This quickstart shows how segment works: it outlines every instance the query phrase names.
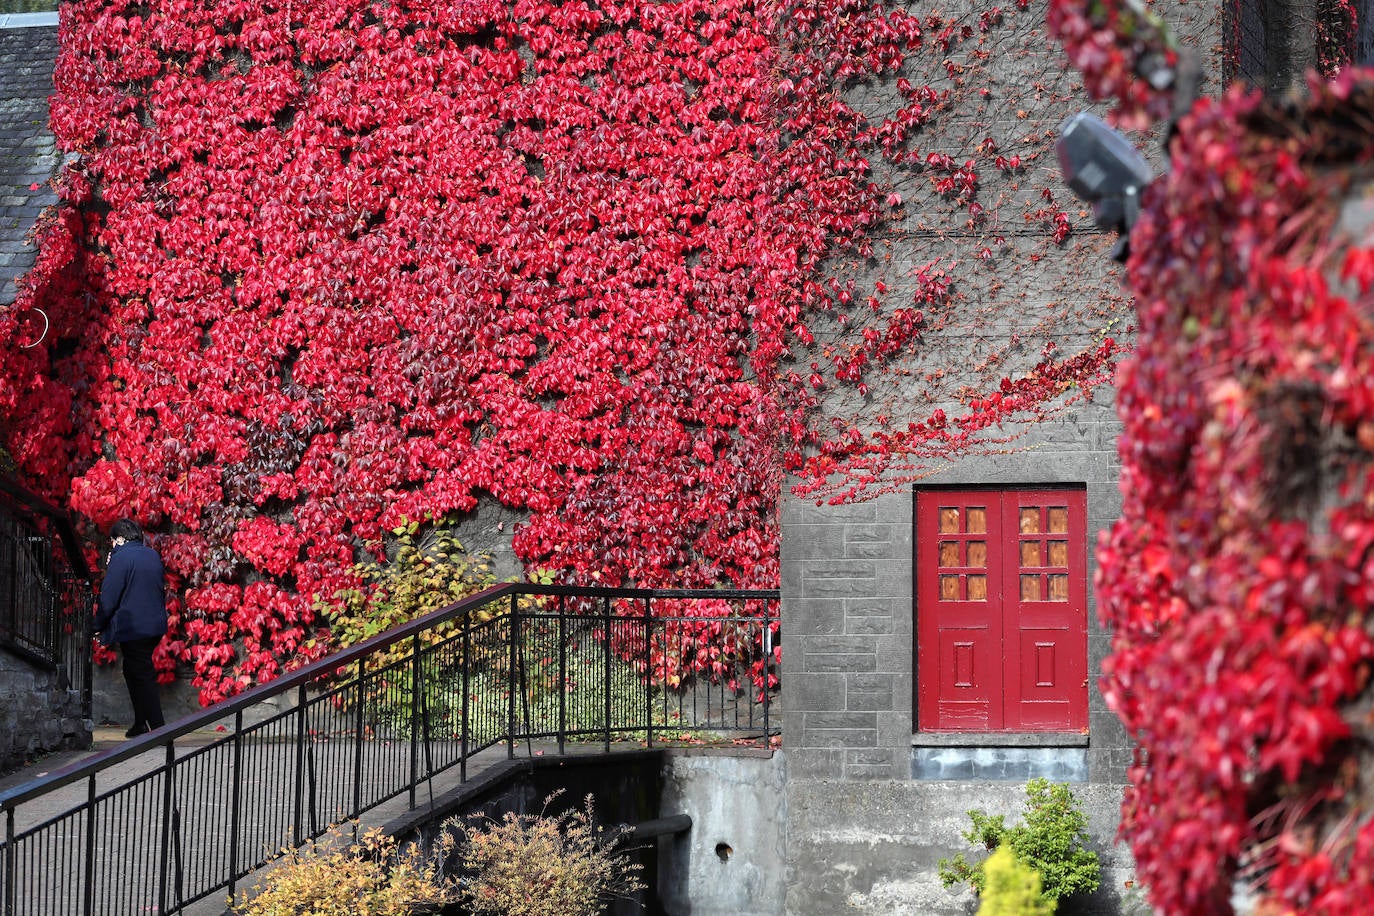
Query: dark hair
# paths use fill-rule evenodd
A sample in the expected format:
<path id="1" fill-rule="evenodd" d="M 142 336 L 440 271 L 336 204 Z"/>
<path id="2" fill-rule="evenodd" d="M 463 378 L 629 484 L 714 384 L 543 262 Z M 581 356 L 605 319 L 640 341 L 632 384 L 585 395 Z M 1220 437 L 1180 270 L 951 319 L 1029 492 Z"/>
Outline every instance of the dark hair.
<path id="1" fill-rule="evenodd" d="M 143 532 L 140 526 L 133 520 L 126 518 L 118 520 L 111 528 L 111 539 L 122 538 L 129 542 L 141 543 L 143 539 Z"/>

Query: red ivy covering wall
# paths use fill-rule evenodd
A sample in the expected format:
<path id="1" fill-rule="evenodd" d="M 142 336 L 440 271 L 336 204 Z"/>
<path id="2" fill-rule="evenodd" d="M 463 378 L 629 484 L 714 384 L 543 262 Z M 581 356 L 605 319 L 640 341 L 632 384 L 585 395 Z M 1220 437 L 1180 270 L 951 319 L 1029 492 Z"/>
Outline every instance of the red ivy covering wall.
<path id="1" fill-rule="evenodd" d="M 848 424 L 817 452 L 816 388 L 839 385 L 866 397 L 866 379 L 916 347 L 924 321 L 912 302 L 882 303 L 826 278 L 827 259 L 873 252 L 868 234 L 893 204 L 873 180 L 870 156 L 922 170 L 959 220 L 978 221 L 979 170 L 1016 174 L 1022 157 L 988 142 L 973 150 L 918 150 L 917 131 L 949 103 L 951 90 L 899 77 L 909 57 L 923 54 L 953 86 L 959 46 L 987 58 L 989 33 L 1028 6 L 953 23 L 847 0 L 810 0 L 785 7 L 752 0 L 500 0 L 272 0 L 76 0 L 64 5 L 52 124 L 62 146 L 81 156 L 61 181 L 62 206 L 40 227 L 41 256 L 16 307 L 0 316 L 5 443 L 26 476 L 102 528 L 126 513 L 149 524 L 179 589 L 159 666 L 189 663 L 207 704 L 304 659 L 315 621 L 310 598 L 346 586 L 355 552 L 403 520 L 465 512 L 485 493 L 529 515 L 513 539 L 519 557 L 570 581 L 671 586 L 778 584 L 777 503 L 785 464 L 812 479 L 859 474 L 909 450 L 953 454 L 1003 417 L 1029 410 L 1103 370 L 1110 343 L 969 403 L 969 419 L 941 414 L 874 437 Z M 787 369 L 816 343 L 806 321 L 857 298 L 871 303 L 863 332 L 807 374 Z M 892 109 L 869 120 L 841 92 L 866 79 L 897 86 Z M 1071 222 L 1047 194 L 1034 219 L 1062 240 Z M 43 347 L 16 351 L 41 307 L 54 325 Z M 948 295 L 938 283 L 919 294 L 938 306 Z"/>
<path id="2" fill-rule="evenodd" d="M 1336 228 L 1345 200 L 1365 195 L 1374 174 L 1374 73 L 1347 70 L 1326 84 L 1314 76 L 1309 100 L 1284 106 L 1238 90 L 1196 105 L 1178 125 L 1170 149 L 1172 169 L 1150 192 L 1131 238 L 1130 285 L 1137 298 L 1139 337 L 1119 376 L 1123 514 L 1098 549 L 1100 609 L 1114 632 L 1114 652 L 1104 663 L 1104 694 L 1138 744 L 1120 826 L 1152 901 L 1164 914 L 1230 914 L 1236 888 L 1249 886 L 1264 914 L 1354 914 L 1368 912 L 1374 888 L 1374 823 L 1369 820 L 1370 674 L 1374 650 L 1374 254 L 1367 231 L 1351 236 Z M 1131 114 L 1159 114 L 1170 102 L 1130 76 L 1155 36 L 1130 28 L 1139 41 L 1111 40 L 1130 10 L 1093 18 L 1071 3 L 1056 4 L 1072 54 L 1104 91 L 1118 94 Z"/>

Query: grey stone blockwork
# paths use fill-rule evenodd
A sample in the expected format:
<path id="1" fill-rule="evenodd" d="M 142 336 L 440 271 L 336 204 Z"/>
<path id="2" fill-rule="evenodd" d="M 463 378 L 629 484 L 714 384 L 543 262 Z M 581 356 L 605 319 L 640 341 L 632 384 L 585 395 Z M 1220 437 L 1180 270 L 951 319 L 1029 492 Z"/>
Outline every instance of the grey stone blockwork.
<path id="1" fill-rule="evenodd" d="M 1096 689 L 1097 674 L 1111 639 L 1097 621 L 1095 601 L 1089 596 L 1090 730 L 1085 748 L 1048 750 L 1037 755 L 1025 749 L 992 751 L 982 763 L 974 747 L 954 756 L 946 749 L 912 750 L 915 671 L 914 542 L 914 492 L 910 489 L 853 505 L 819 506 L 793 497 L 785 500 L 782 515 L 783 614 L 787 623 L 784 679 L 788 687 L 788 743 L 793 772 L 846 780 L 968 777 L 1022 779 L 1036 775 L 1111 784 L 1121 782 L 1131 746 Z M 1014 454 L 965 459 L 929 477 L 922 485 L 996 486 L 1081 485 L 1087 490 L 1089 546 L 1120 512 L 1114 455 L 1117 421 L 1109 402 L 1083 404 L 1067 415 L 1030 432 Z M 846 752 L 864 750 L 862 758 Z"/>
<path id="2" fill-rule="evenodd" d="M 1102 661 L 1110 647 L 1110 636 L 1098 623 L 1094 599 L 1089 597 L 1089 735 L 1045 738 L 941 741 L 941 736 L 913 736 L 915 668 L 914 624 L 914 492 L 910 489 L 857 505 L 829 507 L 789 498 L 782 510 L 783 616 L 787 623 L 783 678 L 787 697 L 787 915 L 826 916 L 836 913 L 936 916 L 971 913 L 973 896 L 941 887 L 936 862 L 966 847 L 959 834 L 968 827 L 967 810 L 976 807 L 1014 817 L 1021 810 L 1024 780 L 1035 775 L 1070 783 L 1089 814 L 1093 844 L 1104 862 L 1102 889 L 1090 900 L 1075 901 L 1072 912 L 1083 914 L 1148 913 L 1137 888 L 1129 852 L 1114 845 L 1124 773 L 1131 757 L 1130 743 L 1095 686 Z M 1105 398 L 1030 433 L 1015 454 L 964 460 L 931 476 L 923 485 L 994 486 L 1082 485 L 1086 491 L 1089 546 L 1120 513 L 1115 446 L 1118 422 Z M 1089 577 L 1096 566 L 1089 549 Z"/>
<path id="3" fill-rule="evenodd" d="M 0 650 L 0 773 L 15 769 L 31 759 L 55 751 L 89 747 L 91 742 L 91 722 L 83 718 L 80 693 L 62 686 L 58 673 L 41 670 Z"/>

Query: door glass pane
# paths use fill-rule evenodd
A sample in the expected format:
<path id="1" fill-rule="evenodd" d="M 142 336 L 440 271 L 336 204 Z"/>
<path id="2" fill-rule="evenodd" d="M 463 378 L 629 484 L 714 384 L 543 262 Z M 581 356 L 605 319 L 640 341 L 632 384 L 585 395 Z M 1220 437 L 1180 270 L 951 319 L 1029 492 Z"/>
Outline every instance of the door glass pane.
<path id="1" fill-rule="evenodd" d="M 1069 597 L 1068 593 L 1069 589 L 1069 585 L 1068 576 L 1063 574 L 1052 574 L 1047 577 L 1048 581 L 1049 601 L 1068 601 Z"/>
<path id="2" fill-rule="evenodd" d="M 1042 544 L 1038 541 L 1022 541 L 1020 545 L 1020 565 L 1023 567 L 1038 567 L 1042 566 Z"/>
<path id="3" fill-rule="evenodd" d="M 1061 567 L 1069 566 L 1067 542 L 1063 541 L 1050 541 L 1048 545 L 1049 561 L 1047 565 Z"/>
<path id="4" fill-rule="evenodd" d="M 987 532 L 987 511 L 985 507 L 968 507 L 966 511 L 967 513 L 967 533 L 981 534 Z"/>
<path id="5" fill-rule="evenodd" d="M 1059 507 L 1050 507 L 1048 510 L 1048 517 L 1049 531 L 1055 533 L 1067 533 L 1068 529 L 1068 508 L 1061 506 Z"/>
<path id="6" fill-rule="evenodd" d="M 973 601 L 987 601 L 987 577 L 983 575 L 971 575 L 967 577 L 968 600 Z"/>
<path id="7" fill-rule="evenodd" d="M 987 543 L 983 541 L 972 541 L 968 543 L 968 557 L 967 566 L 971 567 L 982 568 L 987 567 Z"/>
<path id="8" fill-rule="evenodd" d="M 959 558 L 959 546 L 957 541 L 941 541 L 939 544 L 939 565 L 942 567 L 956 567 L 960 565 Z"/>
<path id="9" fill-rule="evenodd" d="M 940 596 L 942 600 L 958 600 L 960 596 L 959 591 L 959 576 L 955 575 L 942 575 L 940 578 Z"/>
<path id="10" fill-rule="evenodd" d="M 1022 507 L 1019 511 L 1019 532 L 1026 534 L 1040 532 L 1040 511 L 1039 507 Z"/>
<path id="11" fill-rule="evenodd" d="M 959 533 L 959 508 L 942 507 L 939 512 L 939 533 Z"/>
<path id="12" fill-rule="evenodd" d="M 1041 576 L 1037 574 L 1020 575 L 1020 597 L 1022 601 L 1040 601 L 1042 596 L 1041 587 Z"/>

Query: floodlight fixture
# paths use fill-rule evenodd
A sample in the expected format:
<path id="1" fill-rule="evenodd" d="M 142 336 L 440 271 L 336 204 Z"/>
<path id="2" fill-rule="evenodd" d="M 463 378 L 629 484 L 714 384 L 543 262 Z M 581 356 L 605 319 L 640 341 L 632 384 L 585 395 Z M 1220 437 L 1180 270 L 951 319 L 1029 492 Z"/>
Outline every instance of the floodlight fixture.
<path id="1" fill-rule="evenodd" d="M 1153 169 L 1126 137 L 1089 112 L 1079 112 L 1068 119 L 1060 129 L 1056 151 L 1066 183 L 1080 199 L 1093 204 L 1095 221 L 1102 229 L 1127 233 L 1139 212 L 1139 195 L 1154 178 Z"/>

